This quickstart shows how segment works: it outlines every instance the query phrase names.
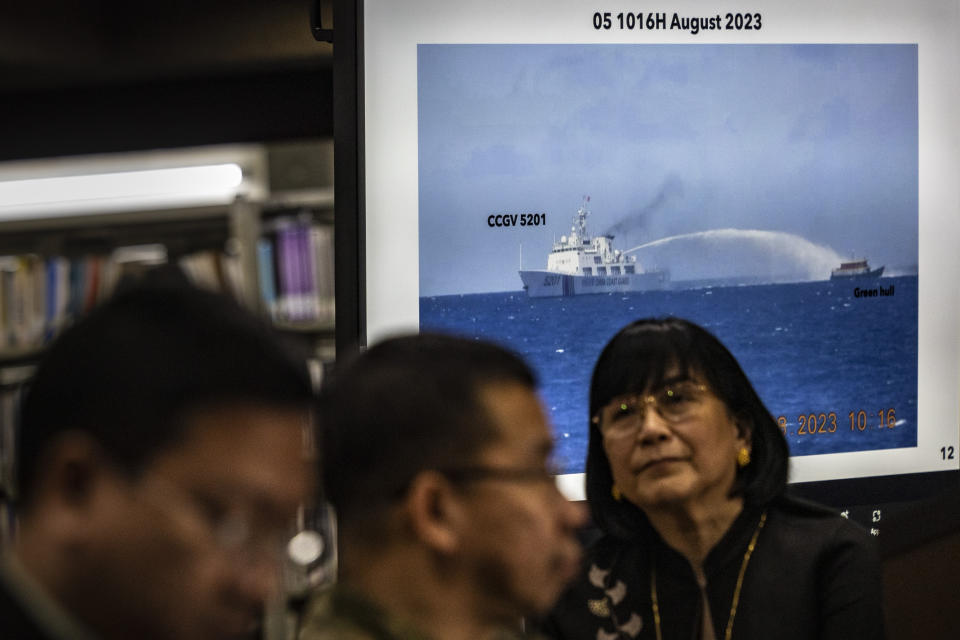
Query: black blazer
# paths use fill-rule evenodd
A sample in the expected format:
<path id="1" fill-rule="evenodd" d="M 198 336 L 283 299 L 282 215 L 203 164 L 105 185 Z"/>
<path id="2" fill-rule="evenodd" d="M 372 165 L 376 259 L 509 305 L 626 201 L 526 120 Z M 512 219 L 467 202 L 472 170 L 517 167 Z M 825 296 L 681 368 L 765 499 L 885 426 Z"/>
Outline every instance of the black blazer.
<path id="1" fill-rule="evenodd" d="M 875 540 L 859 526 L 824 507 L 784 496 L 766 507 L 767 517 L 744 575 L 732 633 L 733 640 L 879 640 L 883 638 L 882 585 Z M 588 551 L 583 573 L 562 597 L 541 628 L 546 635 L 557 640 L 653 640 L 656 636 L 651 601 L 651 571 L 654 564 L 663 640 L 690 640 L 699 638 L 702 612 L 701 592 L 689 562 L 655 535 L 628 541 L 602 536 Z M 762 509 L 745 509 L 705 560 L 706 588 L 715 636 L 722 639 L 730 617 L 733 595 L 746 548 L 756 529 Z"/>

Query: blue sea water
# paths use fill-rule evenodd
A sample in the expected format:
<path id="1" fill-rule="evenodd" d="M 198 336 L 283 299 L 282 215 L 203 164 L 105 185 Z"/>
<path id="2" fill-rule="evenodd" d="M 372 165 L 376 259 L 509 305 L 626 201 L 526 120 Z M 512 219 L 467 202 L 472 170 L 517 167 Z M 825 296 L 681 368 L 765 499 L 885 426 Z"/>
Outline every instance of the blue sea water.
<path id="1" fill-rule="evenodd" d="M 420 329 L 437 329 L 500 342 L 521 353 L 538 373 L 543 397 L 556 432 L 558 460 L 564 473 L 583 472 L 587 440 L 589 383 L 593 364 L 603 346 L 622 326 L 640 317 L 672 315 L 690 319 L 714 333 L 734 354 L 774 417 L 780 418 L 793 456 L 917 446 L 918 280 L 916 275 L 884 278 L 872 283 L 811 282 L 722 287 L 532 299 L 520 292 L 424 297 L 420 299 Z M 893 296 L 855 297 L 856 288 L 894 287 Z"/>

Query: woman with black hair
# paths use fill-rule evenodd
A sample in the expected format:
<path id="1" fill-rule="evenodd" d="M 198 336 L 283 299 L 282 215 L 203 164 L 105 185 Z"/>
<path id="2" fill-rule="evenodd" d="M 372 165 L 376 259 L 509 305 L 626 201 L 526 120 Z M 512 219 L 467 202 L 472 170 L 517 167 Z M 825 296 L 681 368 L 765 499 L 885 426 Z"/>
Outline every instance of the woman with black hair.
<path id="1" fill-rule="evenodd" d="M 710 333 L 687 320 L 669 318 L 637 320 L 620 331 L 603 350 L 594 369 L 590 393 L 590 423 L 586 473 L 587 495 L 594 522 L 603 535 L 590 548 L 582 577 L 565 593 L 542 629 L 550 638 L 576 640 L 693 640 L 770 639 L 869 640 L 883 638 L 880 569 L 872 539 L 861 528 L 826 508 L 785 496 L 789 453 L 786 440 L 731 353 Z"/>

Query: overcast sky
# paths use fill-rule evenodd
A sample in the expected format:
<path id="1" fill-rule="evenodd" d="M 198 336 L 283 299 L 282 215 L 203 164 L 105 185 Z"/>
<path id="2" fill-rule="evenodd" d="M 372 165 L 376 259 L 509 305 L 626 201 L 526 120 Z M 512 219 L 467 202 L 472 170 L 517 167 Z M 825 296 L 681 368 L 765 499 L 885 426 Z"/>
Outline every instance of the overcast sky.
<path id="1" fill-rule="evenodd" d="M 420 295 L 518 290 L 521 247 L 524 268 L 544 268 L 552 240 L 566 233 L 583 195 L 591 195 L 590 232 L 615 232 L 617 248 L 625 249 L 665 237 L 728 228 L 779 232 L 750 238 L 775 238 L 769 250 L 778 252 L 795 242 L 790 261 L 814 254 L 828 267 L 835 257 L 856 255 L 891 270 L 908 269 L 918 262 L 918 143 L 917 48 L 911 45 L 422 45 L 418 46 Z M 725 242 L 730 257 L 741 253 L 737 233 L 693 235 L 636 252 L 637 258 L 693 276 L 705 242 Z M 490 213 L 547 212 L 547 227 L 497 230 L 486 225 Z"/>

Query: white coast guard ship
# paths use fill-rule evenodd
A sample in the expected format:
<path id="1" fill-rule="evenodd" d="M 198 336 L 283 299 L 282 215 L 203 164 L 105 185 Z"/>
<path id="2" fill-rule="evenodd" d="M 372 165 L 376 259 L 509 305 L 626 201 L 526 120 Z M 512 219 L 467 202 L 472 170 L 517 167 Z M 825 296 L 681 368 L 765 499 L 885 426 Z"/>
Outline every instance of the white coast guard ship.
<path id="1" fill-rule="evenodd" d="M 668 272 L 661 270 L 646 270 L 635 258 L 612 248 L 613 235 L 589 236 L 586 227 L 588 197 L 584 197 L 583 203 L 578 210 L 569 236 L 562 236 L 559 242 L 555 242 L 547 260 L 547 268 L 540 270 L 520 270 L 519 274 L 528 297 L 570 296 L 595 293 L 614 293 L 643 291 L 665 288 L 669 280 Z"/>

